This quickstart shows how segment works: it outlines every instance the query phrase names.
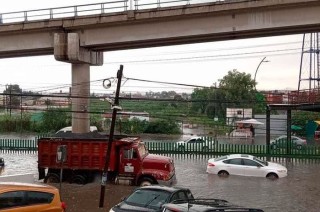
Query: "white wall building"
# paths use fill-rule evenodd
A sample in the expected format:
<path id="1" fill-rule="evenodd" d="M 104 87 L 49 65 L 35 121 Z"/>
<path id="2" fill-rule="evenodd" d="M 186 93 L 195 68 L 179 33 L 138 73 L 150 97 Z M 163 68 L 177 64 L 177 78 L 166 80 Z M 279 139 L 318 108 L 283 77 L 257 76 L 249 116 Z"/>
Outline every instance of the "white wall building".
<path id="1" fill-rule="evenodd" d="M 227 108 L 226 113 L 226 124 L 228 125 L 232 125 L 238 120 L 248 119 L 252 118 L 253 114 L 252 112 L 252 108 Z"/>

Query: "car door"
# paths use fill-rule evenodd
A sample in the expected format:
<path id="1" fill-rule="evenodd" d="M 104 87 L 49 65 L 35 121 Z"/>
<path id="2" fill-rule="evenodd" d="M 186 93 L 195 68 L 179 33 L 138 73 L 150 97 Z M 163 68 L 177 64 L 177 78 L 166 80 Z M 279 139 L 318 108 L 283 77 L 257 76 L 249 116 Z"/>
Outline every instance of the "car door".
<path id="1" fill-rule="evenodd" d="M 250 159 L 243 159 L 244 176 L 248 176 L 263 177 L 264 175 L 264 170 L 261 165 L 262 164 L 257 163 L 257 162 Z"/>
<path id="2" fill-rule="evenodd" d="M 244 169 L 242 163 L 242 159 L 240 158 L 232 158 L 234 159 L 230 159 L 226 161 L 224 161 L 225 165 L 225 169 L 229 172 L 230 175 L 244 175 Z"/>
<path id="3" fill-rule="evenodd" d="M 134 175 L 139 171 L 140 167 L 140 159 L 136 149 L 127 147 L 123 149 L 122 150 L 120 168 L 120 173 L 124 173 Z"/>

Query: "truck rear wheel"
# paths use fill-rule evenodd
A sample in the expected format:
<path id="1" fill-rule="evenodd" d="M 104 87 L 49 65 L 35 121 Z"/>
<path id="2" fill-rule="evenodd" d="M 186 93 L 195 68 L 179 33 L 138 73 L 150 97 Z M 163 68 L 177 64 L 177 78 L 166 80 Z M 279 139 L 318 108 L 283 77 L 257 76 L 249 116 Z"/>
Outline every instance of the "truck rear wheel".
<path id="1" fill-rule="evenodd" d="M 154 180 L 150 179 L 152 178 L 146 177 L 142 177 L 139 181 L 139 186 L 143 187 L 144 186 L 148 186 L 154 184 Z"/>
<path id="2" fill-rule="evenodd" d="M 60 178 L 58 174 L 54 173 L 48 173 L 44 180 L 44 183 L 58 183 L 60 182 Z"/>

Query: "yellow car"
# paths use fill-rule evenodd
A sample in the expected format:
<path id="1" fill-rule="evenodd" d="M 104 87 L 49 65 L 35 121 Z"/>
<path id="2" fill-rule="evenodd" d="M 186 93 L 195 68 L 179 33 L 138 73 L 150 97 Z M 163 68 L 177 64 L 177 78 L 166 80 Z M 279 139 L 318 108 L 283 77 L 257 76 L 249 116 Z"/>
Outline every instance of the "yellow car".
<path id="1" fill-rule="evenodd" d="M 66 206 L 64 202 L 61 202 L 59 191 L 58 189 L 52 186 L 39 184 L 20 183 L 8 182 L 0 183 L 0 212 L 40 212 L 44 211 L 57 212 L 65 212 Z"/>

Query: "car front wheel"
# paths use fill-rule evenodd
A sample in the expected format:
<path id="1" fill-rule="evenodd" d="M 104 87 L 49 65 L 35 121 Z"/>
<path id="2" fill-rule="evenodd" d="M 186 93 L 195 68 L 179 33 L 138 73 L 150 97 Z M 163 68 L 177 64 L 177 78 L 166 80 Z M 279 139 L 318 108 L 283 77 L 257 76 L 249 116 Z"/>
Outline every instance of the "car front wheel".
<path id="1" fill-rule="evenodd" d="M 140 179 L 139 182 L 139 186 L 143 187 L 144 186 L 148 186 L 154 184 L 154 181 L 150 178 L 148 177 L 144 177 Z"/>
<path id="2" fill-rule="evenodd" d="M 44 183 L 59 183 L 60 181 L 60 176 L 58 174 L 54 173 L 48 173 L 44 180 Z"/>
<path id="3" fill-rule="evenodd" d="M 269 173 L 266 177 L 271 180 L 275 180 L 279 178 L 277 174 L 273 173 Z"/>

